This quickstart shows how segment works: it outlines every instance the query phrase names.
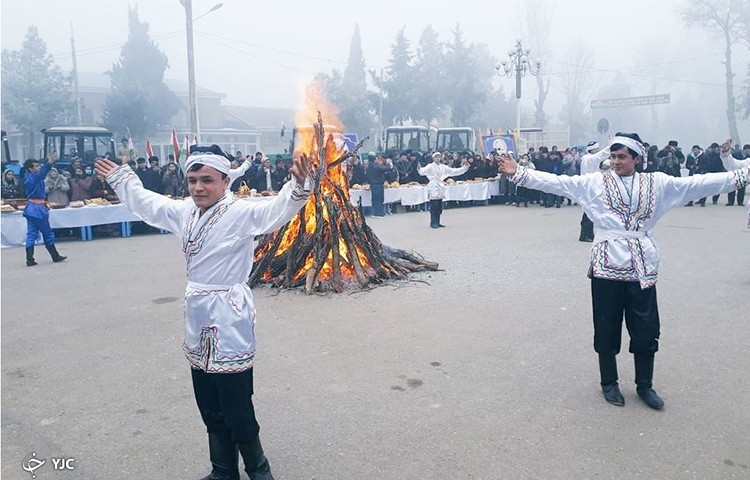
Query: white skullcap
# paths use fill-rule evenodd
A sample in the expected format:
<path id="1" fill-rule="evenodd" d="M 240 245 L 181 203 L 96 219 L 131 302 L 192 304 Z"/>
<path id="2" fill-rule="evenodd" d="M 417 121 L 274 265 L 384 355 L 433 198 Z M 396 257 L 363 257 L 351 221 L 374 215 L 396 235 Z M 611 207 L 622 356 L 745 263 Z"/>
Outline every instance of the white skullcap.
<path id="1" fill-rule="evenodd" d="M 590 152 L 595 149 L 599 149 L 600 147 L 598 143 L 596 142 L 591 142 L 587 145 L 586 150 L 588 152 Z"/>
<path id="2" fill-rule="evenodd" d="M 188 157 L 185 164 L 185 171 L 186 173 L 195 165 L 199 164 L 213 168 L 220 172 L 228 175 L 231 168 L 230 162 L 226 157 L 214 154 L 200 153 L 196 153 Z"/>
<path id="3" fill-rule="evenodd" d="M 616 144 L 620 144 L 625 146 L 636 152 L 640 156 L 643 158 L 646 158 L 646 151 L 644 146 L 638 141 L 628 137 L 620 136 L 615 136 L 610 144 L 610 151 L 611 149 L 611 145 Z"/>

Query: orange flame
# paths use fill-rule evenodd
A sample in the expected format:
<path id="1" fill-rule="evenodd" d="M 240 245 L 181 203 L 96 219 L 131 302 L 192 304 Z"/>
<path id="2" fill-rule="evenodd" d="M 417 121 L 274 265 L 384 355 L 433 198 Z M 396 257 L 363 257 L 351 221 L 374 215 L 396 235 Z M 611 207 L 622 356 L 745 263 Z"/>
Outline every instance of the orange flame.
<path id="1" fill-rule="evenodd" d="M 313 166 L 327 165 L 333 162 L 343 154 L 343 146 L 338 145 L 333 134 L 344 132 L 343 126 L 338 119 L 338 109 L 326 100 L 319 83 L 314 82 L 307 87 L 305 107 L 296 113 L 295 148 L 293 156 L 297 157 L 304 154 L 309 158 Z M 309 237 L 313 236 L 318 228 L 316 214 L 316 210 L 320 210 L 323 223 L 336 222 L 339 227 L 344 218 L 332 218 L 323 199 L 328 198 L 333 202 L 349 201 L 349 194 L 347 176 L 341 164 L 327 170 L 321 182 L 320 198 L 316 195 L 311 195 L 300 216 L 296 216 L 285 230 L 274 257 L 283 255 L 292 249 L 300 233 L 300 217 L 304 219 L 304 232 Z M 339 270 L 343 279 L 354 279 L 356 274 L 350 251 L 344 239 L 340 236 L 329 251 L 322 266 L 316 266 L 312 253 L 308 254 L 303 265 L 290 276 L 296 282 L 301 281 L 311 268 L 320 267 L 318 279 L 322 281 L 329 280 L 334 273 L 333 256 L 333 249 L 338 250 L 339 262 Z M 320 158 L 320 151 L 314 126 L 318 121 L 318 111 L 326 123 L 324 127 L 326 135 L 323 151 L 324 158 Z M 363 250 L 355 246 L 356 256 L 366 276 L 373 270 Z M 270 250 L 275 242 L 275 236 L 255 252 L 256 263 Z M 260 276 L 262 281 L 273 281 L 272 274 L 269 269 Z M 343 190 L 345 198 L 335 195 L 335 186 Z M 359 215 L 356 211 L 351 220 L 361 222 Z"/>

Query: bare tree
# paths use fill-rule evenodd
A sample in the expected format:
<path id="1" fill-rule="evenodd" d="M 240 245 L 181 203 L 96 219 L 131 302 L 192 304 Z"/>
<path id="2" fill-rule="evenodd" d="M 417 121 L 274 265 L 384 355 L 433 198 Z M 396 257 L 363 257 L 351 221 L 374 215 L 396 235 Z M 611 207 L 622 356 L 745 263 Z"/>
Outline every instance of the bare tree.
<path id="1" fill-rule="evenodd" d="M 587 101 L 595 88 L 596 78 L 590 71 L 593 64 L 593 51 L 587 42 L 580 39 L 569 48 L 567 55 L 568 70 L 562 77 L 563 86 L 566 98 L 566 103 L 562 112 L 562 116 L 569 126 L 571 140 L 574 144 L 588 142 L 587 121 L 584 111 Z"/>
<path id="2" fill-rule="evenodd" d="M 687 26 L 698 26 L 708 31 L 715 37 L 722 37 L 724 41 L 725 51 L 724 63 L 725 67 L 727 103 L 727 117 L 730 135 L 737 143 L 741 143 L 737 123 L 737 106 L 734 91 L 734 75 L 732 67 L 732 49 L 734 45 L 746 38 L 747 30 L 744 30 L 747 11 L 746 5 L 747 0 L 687 0 L 686 4 L 678 10 Z"/>
<path id="3" fill-rule="evenodd" d="M 554 12 L 553 4 L 545 0 L 526 0 L 522 3 L 523 15 L 523 23 L 521 27 L 521 35 L 524 41 L 531 49 L 531 56 L 535 59 L 542 60 L 542 68 L 536 78 L 538 89 L 538 95 L 535 101 L 535 113 L 534 126 L 544 128 L 548 122 L 544 107 L 550 87 L 550 81 L 544 71 L 545 67 L 543 59 L 549 56 L 550 51 L 549 42 L 550 35 L 553 30 L 552 23 Z"/>

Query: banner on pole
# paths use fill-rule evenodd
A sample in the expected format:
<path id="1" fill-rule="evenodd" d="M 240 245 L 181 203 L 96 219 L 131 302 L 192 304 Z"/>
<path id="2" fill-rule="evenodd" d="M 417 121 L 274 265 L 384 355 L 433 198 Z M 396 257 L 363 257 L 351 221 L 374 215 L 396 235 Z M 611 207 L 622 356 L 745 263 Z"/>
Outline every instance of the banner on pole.
<path id="1" fill-rule="evenodd" d="M 485 150 L 488 153 L 492 152 L 493 150 L 500 154 L 507 154 L 512 153 L 515 155 L 517 151 L 515 139 L 515 136 L 511 134 L 506 134 L 500 135 L 483 136 L 482 139 Z"/>

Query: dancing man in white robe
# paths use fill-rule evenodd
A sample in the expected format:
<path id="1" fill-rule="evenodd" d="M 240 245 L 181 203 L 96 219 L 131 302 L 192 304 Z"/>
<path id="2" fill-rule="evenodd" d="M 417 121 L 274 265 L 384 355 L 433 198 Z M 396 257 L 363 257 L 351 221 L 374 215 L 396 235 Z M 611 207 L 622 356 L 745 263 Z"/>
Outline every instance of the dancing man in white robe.
<path id="1" fill-rule="evenodd" d="M 440 217 L 442 213 L 443 200 L 445 197 L 445 187 L 444 180 L 448 178 L 461 175 L 470 169 L 468 163 L 458 168 L 452 168 L 441 163 L 442 154 L 436 151 L 432 156 L 433 162 L 417 169 L 419 174 L 426 177 L 429 181 L 427 186 L 428 196 L 430 203 L 430 217 L 431 215 L 430 227 L 435 228 L 446 227 L 440 223 Z"/>
<path id="2" fill-rule="evenodd" d="M 576 176 L 559 176 L 524 168 L 511 159 L 502 160 L 499 169 L 519 185 L 574 199 L 592 220 L 595 227 L 595 239 L 591 250 L 589 274 L 593 301 L 594 347 L 598 354 L 602 389 L 605 400 L 616 405 L 624 405 L 624 398 L 619 390 L 616 357 L 620 350 L 623 314 L 631 338 L 629 350 L 635 357 L 635 380 L 638 395 L 650 408 L 661 409 L 665 404 L 652 388 L 654 355 L 658 349 L 660 330 L 656 286 L 660 256 L 651 232 L 658 220 L 671 209 L 684 205 L 687 201 L 705 196 L 733 191 L 747 184 L 750 173 L 749 166 L 732 172 L 680 177 L 674 177 L 661 173 L 638 173 L 635 166 L 645 158 L 646 152 L 638 135 L 617 133 L 609 147 L 612 171 Z M 724 144 L 724 152 L 728 151 L 731 145 L 731 139 Z"/>
<path id="3" fill-rule="evenodd" d="M 254 237 L 274 231 L 292 219 L 305 204 L 311 190 L 311 181 L 305 166 L 297 158 L 290 171 L 293 177 L 272 201 L 250 202 L 235 199 L 227 190 L 230 179 L 230 161 L 217 145 L 209 147 L 193 146 L 185 165 L 190 199 L 173 200 L 145 189 L 137 176 L 128 165 L 119 166 L 108 160 L 97 161 L 96 171 L 104 176 L 127 208 L 147 223 L 180 236 L 187 265 L 187 286 L 185 296 L 185 338 L 183 349 L 190 364 L 195 396 L 203 420 L 207 427 L 212 473 L 203 480 L 239 479 L 238 452 L 242 455 L 248 475 L 254 480 L 273 480 L 269 464 L 262 449 L 252 401 L 255 346 L 255 310 L 252 292 L 246 282 L 252 269 Z"/>
<path id="4" fill-rule="evenodd" d="M 720 155 L 721 160 L 725 170 L 730 171 L 750 167 L 750 157 L 743 160 L 739 160 L 733 157 L 731 153 L 731 148 L 729 152 L 723 148 Z M 747 228 L 750 229 L 750 202 L 748 202 L 747 213 L 748 219 Z"/>

